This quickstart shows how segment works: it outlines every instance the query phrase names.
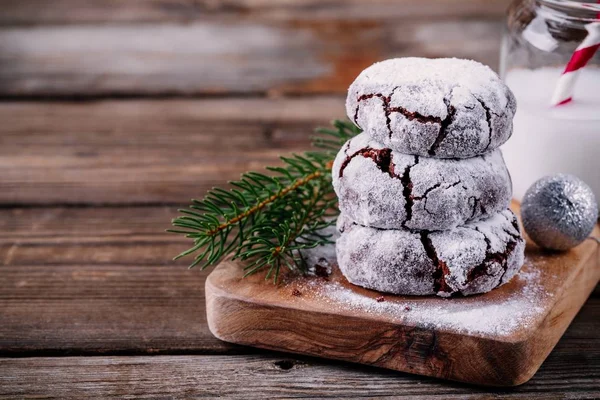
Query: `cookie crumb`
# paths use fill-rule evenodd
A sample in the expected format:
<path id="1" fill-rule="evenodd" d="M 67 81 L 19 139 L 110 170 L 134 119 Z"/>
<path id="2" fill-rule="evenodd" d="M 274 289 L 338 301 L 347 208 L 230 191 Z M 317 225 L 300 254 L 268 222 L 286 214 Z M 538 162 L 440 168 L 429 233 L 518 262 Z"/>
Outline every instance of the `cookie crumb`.
<path id="1" fill-rule="evenodd" d="M 327 267 L 319 264 L 316 264 L 315 267 L 315 275 L 319 277 L 326 278 L 329 276 L 329 272 Z"/>
<path id="2" fill-rule="evenodd" d="M 302 295 L 302 293 L 297 289 L 293 289 L 292 294 L 292 295 L 297 297 Z"/>
<path id="3" fill-rule="evenodd" d="M 385 301 L 385 298 L 382 296 L 378 296 L 376 299 L 376 301 L 380 303 Z"/>

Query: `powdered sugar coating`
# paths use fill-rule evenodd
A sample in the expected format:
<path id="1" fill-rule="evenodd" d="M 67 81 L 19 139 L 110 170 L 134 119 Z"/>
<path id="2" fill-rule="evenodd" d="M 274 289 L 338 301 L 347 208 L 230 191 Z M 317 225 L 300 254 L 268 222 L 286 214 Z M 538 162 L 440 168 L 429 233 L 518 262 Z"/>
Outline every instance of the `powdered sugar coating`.
<path id="1" fill-rule="evenodd" d="M 489 67 L 471 60 L 448 58 L 433 59 L 419 58 L 397 58 L 376 63 L 364 70 L 350 86 L 346 103 L 347 116 L 373 138 L 387 146 L 402 153 L 440 158 L 468 158 L 493 150 L 503 144 L 512 135 L 512 121 L 516 108 L 516 101 L 512 92 Z"/>
<path id="2" fill-rule="evenodd" d="M 310 279 L 297 286 L 304 293 L 312 292 L 320 303 L 326 304 L 330 311 L 341 313 L 349 312 L 353 314 L 357 311 L 372 317 L 383 317 L 410 326 L 414 326 L 425 329 L 434 329 L 438 332 L 454 332 L 481 337 L 510 337 L 523 330 L 533 328 L 542 322 L 548 311 L 548 304 L 553 304 L 548 300 L 555 295 L 545 289 L 543 281 L 548 273 L 542 267 L 526 262 L 525 266 L 513 279 L 514 284 L 512 289 L 493 301 L 486 296 L 446 299 L 440 298 L 432 300 L 413 296 L 385 296 L 385 301 L 378 302 L 373 294 L 363 292 L 335 280 Z"/>
<path id="3" fill-rule="evenodd" d="M 334 188 L 338 197 L 340 209 L 358 224 L 386 229 L 410 229 L 441 230 L 450 229 L 468 222 L 486 218 L 507 208 L 512 195 L 512 186 L 509 174 L 499 149 L 487 154 L 468 159 L 436 159 L 403 154 L 386 148 L 362 133 L 346 143 L 335 158 L 332 172 Z"/>
<path id="4" fill-rule="evenodd" d="M 509 281 L 519 270 L 523 263 L 525 243 L 521 235 L 515 215 L 509 210 L 505 210 L 487 219 L 462 226 L 447 231 L 429 232 L 415 232 L 407 230 L 384 230 L 358 225 L 343 214 L 338 218 L 338 225 L 341 235 L 336 242 L 337 260 L 342 273 L 353 284 L 384 292 L 407 295 L 427 295 L 434 294 L 445 297 L 457 293 L 468 295 L 487 292 Z"/>

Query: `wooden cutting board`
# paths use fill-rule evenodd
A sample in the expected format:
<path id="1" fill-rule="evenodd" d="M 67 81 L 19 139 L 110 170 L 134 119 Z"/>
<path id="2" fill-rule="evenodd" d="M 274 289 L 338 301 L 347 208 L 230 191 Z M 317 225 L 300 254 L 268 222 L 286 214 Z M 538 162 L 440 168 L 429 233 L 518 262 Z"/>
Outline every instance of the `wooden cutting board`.
<path id="1" fill-rule="evenodd" d="M 492 386 L 515 386 L 528 381 L 540 367 L 600 279 L 600 247 L 596 241 L 590 239 L 566 253 L 545 253 L 528 240 L 525 264 L 520 274 L 507 284 L 487 294 L 462 298 L 447 299 L 432 297 L 394 296 L 360 288 L 348 283 L 334 264 L 329 277 L 301 277 L 286 275 L 277 286 L 260 275 L 242 278 L 242 265 L 229 261 L 224 262 L 211 273 L 206 282 L 208 324 L 212 333 L 224 341 L 263 348 L 348 361 L 441 378 Z M 600 230 L 597 225 L 593 235 L 600 236 Z"/>

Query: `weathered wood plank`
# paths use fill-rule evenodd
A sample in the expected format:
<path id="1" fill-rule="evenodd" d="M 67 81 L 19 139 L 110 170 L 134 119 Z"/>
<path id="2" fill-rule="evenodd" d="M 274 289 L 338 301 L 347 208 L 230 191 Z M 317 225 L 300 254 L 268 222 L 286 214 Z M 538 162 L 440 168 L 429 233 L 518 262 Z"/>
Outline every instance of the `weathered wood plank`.
<path id="1" fill-rule="evenodd" d="M 205 309 L 204 284 L 206 273 L 198 270 L 188 270 L 183 266 L 164 265 L 158 266 L 147 265 L 148 260 L 141 260 L 140 265 L 104 265 L 100 263 L 89 265 L 70 265 L 0 266 L 3 284 L 0 294 L 0 354 L 11 355 L 37 354 L 144 353 L 218 353 L 239 352 L 239 348 L 220 341 L 213 337 L 207 327 Z M 131 253 L 141 254 L 144 250 L 125 242 L 124 247 Z M 57 252 L 64 251 L 56 246 L 52 251 Z M 94 251 L 83 247 L 82 252 Z"/>
<path id="2" fill-rule="evenodd" d="M 3 277 L 3 288 L 0 292 L 0 350 L 3 354 L 43 353 L 71 354 L 96 352 L 125 353 L 181 352 L 186 351 L 202 353 L 234 351 L 235 347 L 216 340 L 206 328 L 204 282 L 207 272 L 185 269 L 186 260 L 175 263 L 170 260 L 189 245 L 186 240 L 164 232 L 176 211 L 172 208 L 123 208 L 76 208 L 8 209 L 0 210 L 0 272 Z"/>
<path id="3" fill-rule="evenodd" d="M 0 209 L 0 265 L 23 266 L 52 265 L 178 265 L 183 266 L 188 264 L 189 259 L 172 260 L 173 256 L 185 249 L 191 242 L 179 236 L 164 231 L 170 227 L 170 220 L 178 215 L 176 207 L 129 207 L 118 206 L 114 207 L 58 207 L 8 208 Z M 591 295 L 600 297 L 600 285 Z"/>
<path id="4" fill-rule="evenodd" d="M 8 1 L 4 0 L 0 20 L 0 24 L 5 25 L 122 22 L 186 22 L 210 18 L 227 16 L 255 20 L 341 19 L 381 19 L 455 17 L 502 17 L 511 0 L 426 0 L 422 1 L 406 0 L 374 0 L 367 2 L 359 0 L 332 1 L 324 2 L 317 0 L 278 0 L 274 1 L 256 0 L 200 1 L 176 0 L 129 0 L 125 2 L 106 0 L 93 0 L 82 3 L 75 0 L 26 0 Z"/>
<path id="5" fill-rule="evenodd" d="M 236 351 L 236 347 L 220 342 L 211 335 L 206 325 L 204 283 L 207 272 L 186 269 L 185 265 L 189 260 L 175 263 L 170 260 L 189 245 L 187 240 L 164 232 L 177 211 L 168 207 L 146 208 L 89 208 L 2 209 L 0 213 L 0 268 L 3 283 L 0 292 L 0 354 L 17 354 L 149 353 L 174 352 L 218 353 Z"/>
<path id="6" fill-rule="evenodd" d="M 327 125 L 329 120 L 343 115 L 343 99 L 336 97 L 311 99 L 285 99 L 125 101 L 111 101 L 84 103 L 0 103 L 0 204 L 185 204 L 193 197 L 201 197 L 209 188 L 239 177 L 242 172 L 263 169 L 265 165 L 278 163 L 279 154 L 308 149 L 311 135 L 317 125 Z"/>
<path id="7" fill-rule="evenodd" d="M 173 257 L 191 245 L 191 241 L 179 236 L 165 231 L 171 227 L 170 220 L 178 215 L 177 210 L 172 207 L 101 207 L 63 208 L 0 209 L 0 264 L 6 268 L 15 267 L 13 274 L 26 274 L 14 279 L 15 283 L 26 275 L 28 271 L 47 271 L 52 276 L 65 275 L 61 280 L 70 279 L 69 273 L 60 269 L 67 266 L 76 269 L 92 270 L 97 266 L 124 268 L 146 266 L 164 271 L 159 266 L 172 266 L 166 273 L 187 273 L 184 267 L 190 263 L 192 259 L 181 259 L 173 262 Z M 52 268 L 42 267 L 57 267 L 56 271 Z"/>
<path id="8" fill-rule="evenodd" d="M 21 243 L 25 240 L 42 242 L 47 238 L 46 244 L 63 243 L 69 240 L 96 238 L 97 240 L 121 238 L 125 240 L 133 236 L 153 237 L 158 240 L 168 243 L 174 239 L 175 235 L 166 233 L 165 229 L 170 228 L 170 220 L 177 215 L 176 207 L 119 207 L 62 207 L 16 208 L 0 208 L 0 243 Z"/>
<path id="9" fill-rule="evenodd" d="M 211 123 L 226 122 L 245 123 L 258 122 L 266 124 L 283 123 L 303 123 L 324 122 L 345 115 L 344 102 L 345 96 L 317 96 L 305 98 L 278 98 L 274 99 L 260 98 L 194 99 L 175 99 L 113 100 L 78 102 L 0 102 L 0 113 L 3 123 L 0 127 L 3 134 L 13 132 L 18 135 L 35 133 L 42 128 L 55 132 L 64 130 L 69 127 L 80 130 L 97 129 L 104 127 L 102 133 L 106 133 L 117 130 L 145 128 L 149 130 L 174 129 L 186 129 L 187 132 L 209 127 Z"/>
<path id="10" fill-rule="evenodd" d="M 409 17 L 399 20 L 380 21 L 367 18 L 355 19 L 334 19 L 263 22 L 235 19 L 212 19 L 183 25 L 171 23 L 147 24 L 8 27 L 0 30 L 0 96 L 91 96 L 245 94 L 290 94 L 343 93 L 361 70 L 376 61 L 392 57 L 411 56 L 443 57 L 448 56 L 470 58 L 497 67 L 502 23 L 500 19 L 470 19 L 418 20 Z"/>
<path id="11" fill-rule="evenodd" d="M 51 358 L 0 359 L 0 396 L 7 398 L 21 397 L 84 398 L 122 398 L 129 395 L 138 398 L 170 397 L 221 396 L 249 399 L 260 398 L 391 398 L 406 397 L 424 399 L 477 399 L 481 398 L 540 399 L 556 398 L 569 399 L 600 398 L 600 355 L 597 344 L 595 348 L 588 346 L 579 353 L 572 353 L 563 345 L 564 339 L 532 380 L 523 386 L 503 391 L 486 389 L 361 366 L 329 362 L 308 358 L 291 358 L 278 354 L 227 356 L 190 356 Z"/>
<path id="12" fill-rule="evenodd" d="M 0 272 L 3 277 L 3 288 L 0 292 L 0 354 L 43 353 L 59 354 L 104 353 L 151 353 L 188 351 L 202 353 L 237 351 L 235 347 L 216 340 L 206 326 L 204 283 L 207 272 L 186 269 L 184 265 L 188 260 L 175 263 L 170 260 L 190 244 L 185 239 L 164 232 L 177 211 L 173 208 L 161 207 L 152 208 L 136 207 L 100 208 L 74 208 L 0 209 Z"/>
<path id="13" fill-rule="evenodd" d="M 172 263 L 171 258 L 190 244 L 185 239 L 163 232 L 176 212 L 172 207 L 69 207 L 52 208 L 0 209 L 0 271 L 2 282 L 0 293 L 0 354 L 9 355 L 37 354 L 158 353 L 235 353 L 251 351 L 247 348 L 234 347 L 217 340 L 208 331 L 205 312 L 204 283 L 207 272 L 185 269 L 188 259 Z M 599 349 L 600 298 L 594 297 L 588 301 L 576 321 L 565 334 L 564 345 L 585 364 L 590 350 Z"/>

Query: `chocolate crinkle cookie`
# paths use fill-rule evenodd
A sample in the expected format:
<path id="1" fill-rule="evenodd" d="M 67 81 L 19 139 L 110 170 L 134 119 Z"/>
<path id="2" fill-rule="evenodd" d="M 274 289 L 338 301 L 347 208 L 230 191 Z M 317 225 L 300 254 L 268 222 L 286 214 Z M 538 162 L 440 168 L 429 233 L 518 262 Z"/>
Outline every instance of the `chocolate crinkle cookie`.
<path id="1" fill-rule="evenodd" d="M 336 157 L 332 170 L 333 184 L 339 200 L 339 207 L 349 218 L 361 225 L 387 229 L 440 230 L 450 229 L 468 222 L 490 217 L 508 207 L 512 194 L 512 187 L 509 173 L 499 150 L 468 159 L 437 159 L 403 154 L 385 147 L 362 133 L 346 143 Z"/>
<path id="2" fill-rule="evenodd" d="M 438 158 L 468 158 L 494 150 L 506 141 L 512 134 L 512 121 L 516 108 L 516 101 L 511 91 L 488 66 L 470 60 L 448 59 L 402 58 L 388 60 L 377 63 L 364 70 L 350 86 L 346 103 L 347 116 L 365 132 L 385 146 L 403 153 Z"/>
<path id="3" fill-rule="evenodd" d="M 344 275 L 351 283 L 374 290 L 403 295 L 436 295 L 446 297 L 456 294 L 469 295 L 487 292 L 511 280 L 523 264 L 525 243 L 521 235 L 516 217 L 510 210 L 505 210 L 488 219 L 464 225 L 450 230 L 437 232 L 400 230 L 385 230 L 358 225 L 343 214 L 338 218 L 338 228 L 342 234 L 336 241 L 336 250 L 339 267 Z"/>

